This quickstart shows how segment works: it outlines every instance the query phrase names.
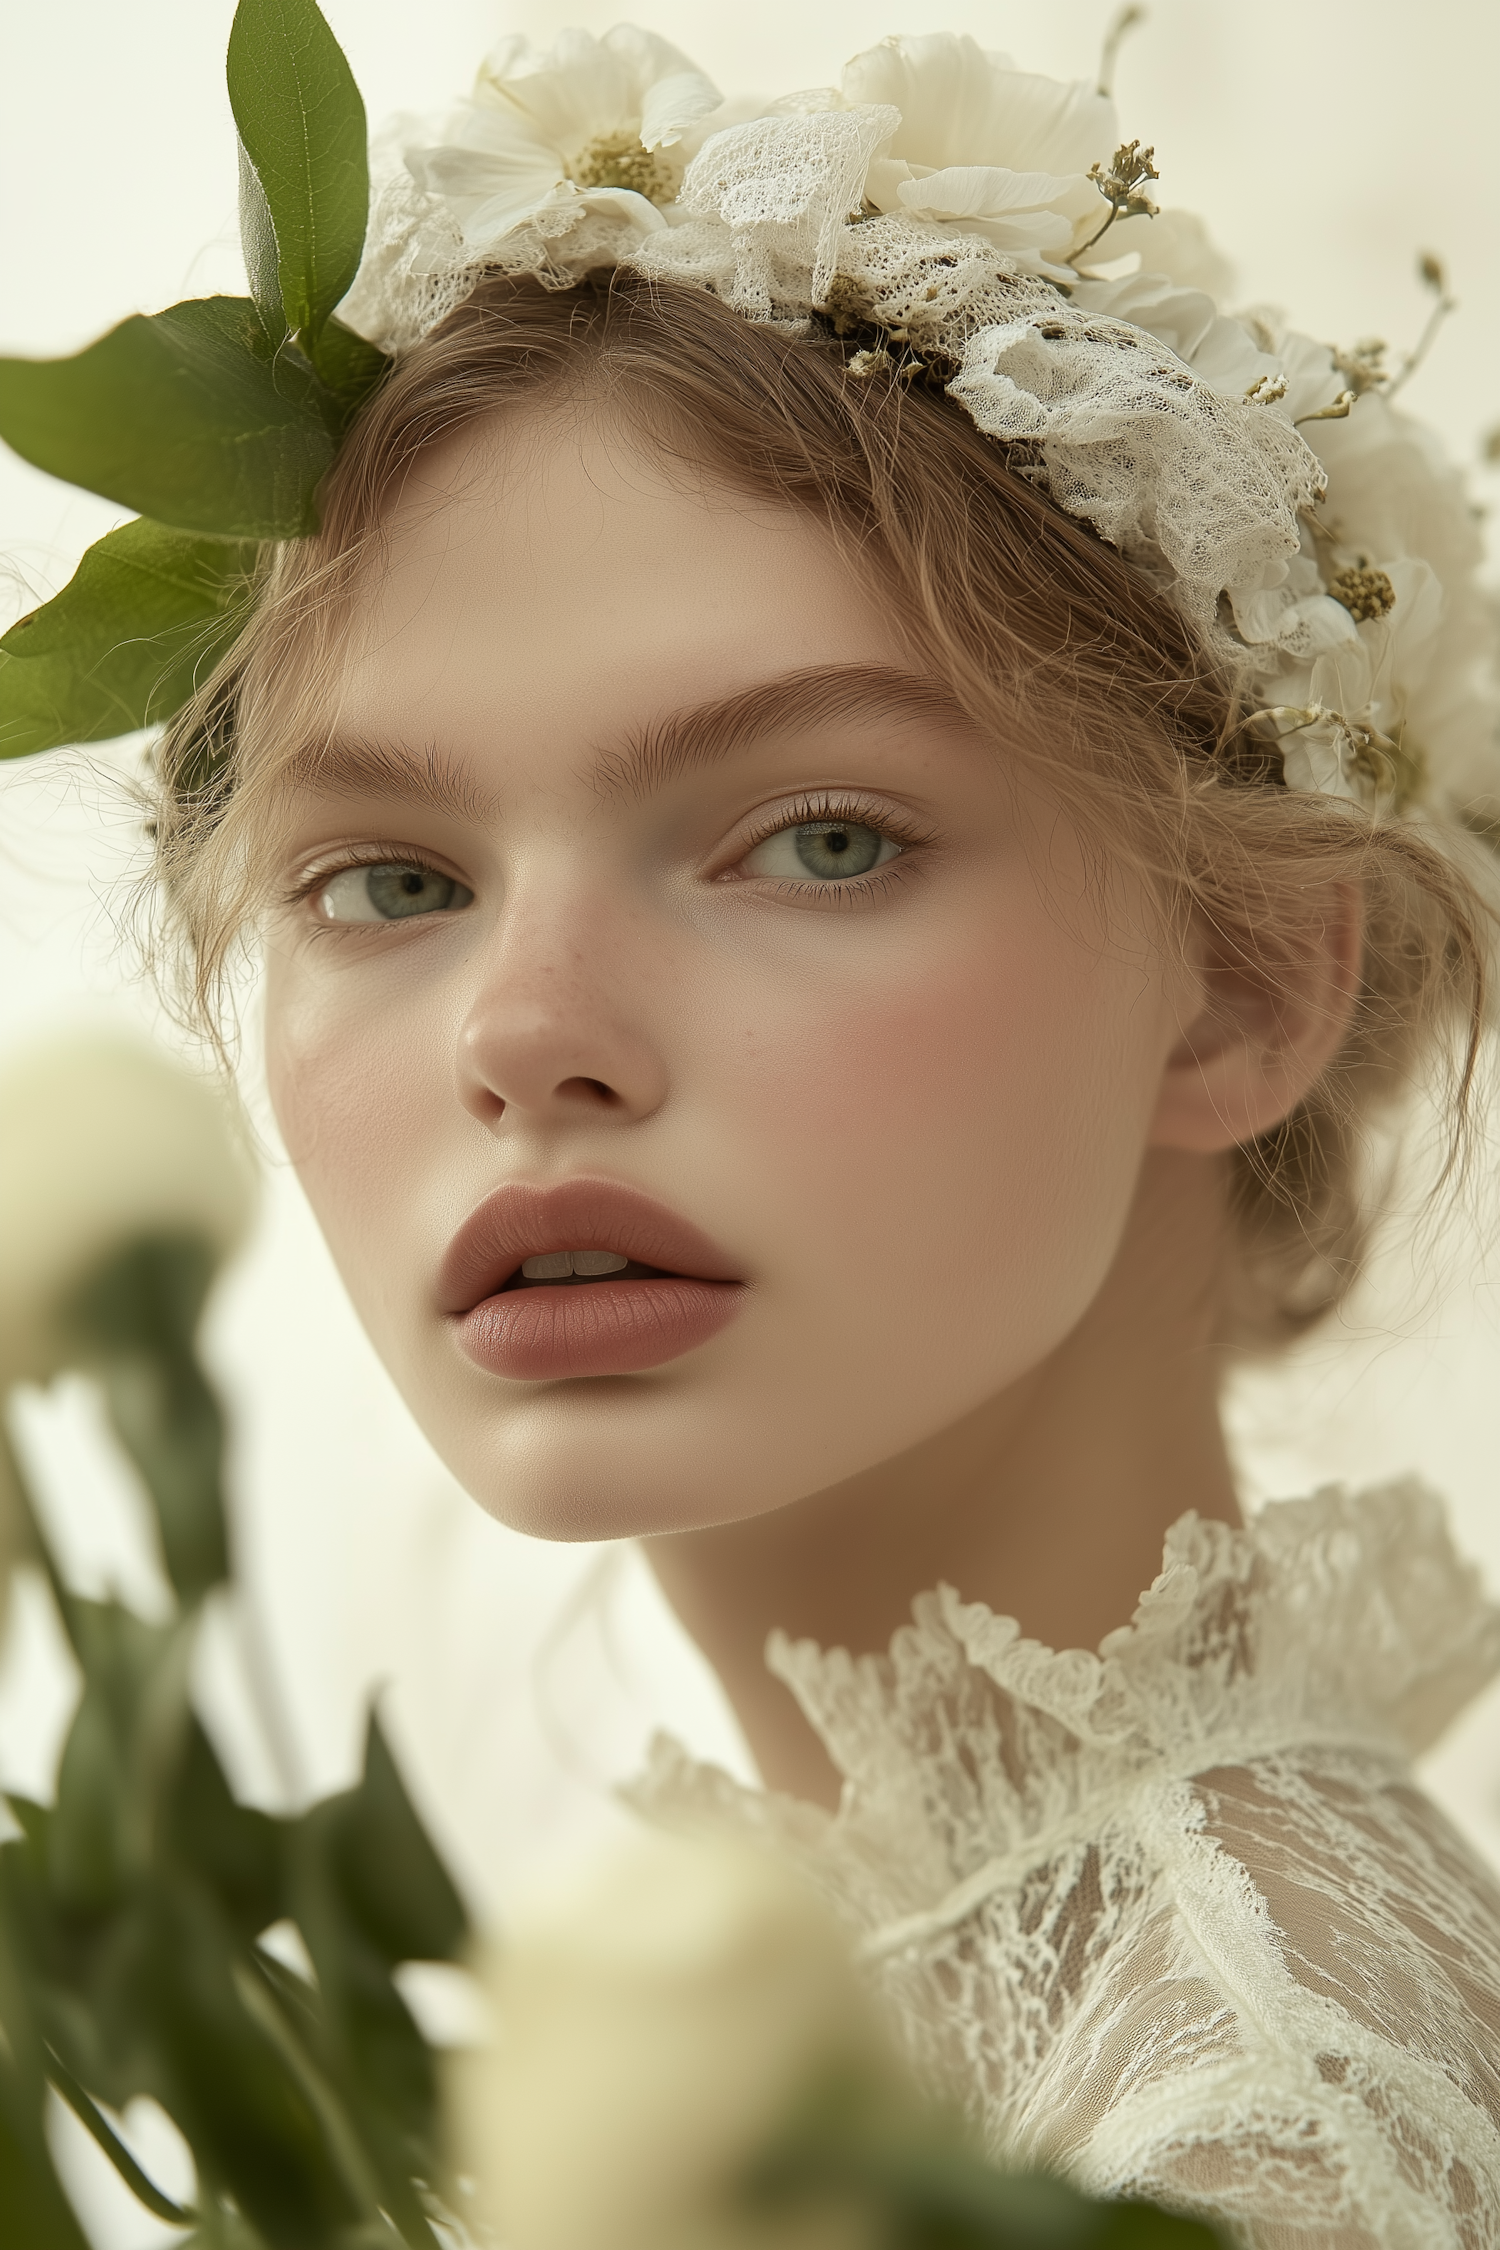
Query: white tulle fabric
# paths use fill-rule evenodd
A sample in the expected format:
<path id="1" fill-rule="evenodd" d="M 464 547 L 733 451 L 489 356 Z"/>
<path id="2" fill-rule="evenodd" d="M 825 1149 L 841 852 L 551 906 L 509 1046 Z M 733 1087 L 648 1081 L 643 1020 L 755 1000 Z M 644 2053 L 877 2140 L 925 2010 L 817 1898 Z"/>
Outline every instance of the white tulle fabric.
<path id="1" fill-rule="evenodd" d="M 838 1816 L 746 1791 L 663 1742 L 636 1797 L 654 1817 L 748 1823 L 799 1857 L 850 1920 L 924 2070 L 969 2105 L 1000 2157 L 1060 2165 L 1095 2193 L 1148 2196 L 1220 2220 L 1255 2250 L 1477 2250 L 1500 2242 L 1500 1886 L 1410 1779 L 1409 1763 L 1500 1666 L 1500 1617 L 1449 1543 L 1439 1502 L 1410 1483 L 1353 1497 L 1337 1490 L 1266 1508 L 1243 1531 L 1185 1516 L 1168 1535 L 1163 1571 L 1135 1614 L 1095 1655 L 1044 1650 L 1006 1620 L 943 1589 L 923 1597 L 882 1660 L 775 1642 L 770 1655 L 847 1778 Z"/>

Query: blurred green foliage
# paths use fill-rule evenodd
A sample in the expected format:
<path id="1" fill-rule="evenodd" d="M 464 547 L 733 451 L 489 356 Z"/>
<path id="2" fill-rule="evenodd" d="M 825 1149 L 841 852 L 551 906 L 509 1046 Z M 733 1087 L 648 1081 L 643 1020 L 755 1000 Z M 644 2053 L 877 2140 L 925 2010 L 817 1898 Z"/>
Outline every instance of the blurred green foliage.
<path id="1" fill-rule="evenodd" d="M 149 1240 L 111 1257 L 67 1309 L 79 1364 L 99 1382 L 113 1428 L 149 1493 L 178 1614 L 149 1625 L 117 1603 L 82 1599 L 65 1584 L 38 1521 L 32 1531 L 83 1681 L 50 1808 L 11 1798 L 21 1834 L 0 1848 L 0 2012 L 8 2053 L 0 2062 L 0 2241 L 36 2250 L 81 2250 L 82 2238 L 54 2176 L 43 2128 L 48 2083 L 72 2105 L 148 2208 L 191 2227 L 194 2242 L 251 2250 L 343 2250 L 388 2242 L 432 2246 L 440 2186 L 434 2061 L 391 1976 L 402 1961 L 457 1959 L 466 1935 L 461 1903 L 410 1803 L 376 1718 L 371 1718 L 359 1785 L 290 1819 L 239 1805 L 188 1695 L 191 1650 L 205 1599 L 227 1581 L 229 1562 L 221 1482 L 224 1418 L 197 1359 L 193 1340 L 214 1261 L 196 1240 Z M 191 2146 L 200 2184 L 195 2210 L 180 2211 L 138 2171 L 97 2105 L 116 2111 L 141 2094 L 156 2099 Z M 285 1920 L 299 1930 L 315 1975 L 299 1976 L 258 1941 Z"/>

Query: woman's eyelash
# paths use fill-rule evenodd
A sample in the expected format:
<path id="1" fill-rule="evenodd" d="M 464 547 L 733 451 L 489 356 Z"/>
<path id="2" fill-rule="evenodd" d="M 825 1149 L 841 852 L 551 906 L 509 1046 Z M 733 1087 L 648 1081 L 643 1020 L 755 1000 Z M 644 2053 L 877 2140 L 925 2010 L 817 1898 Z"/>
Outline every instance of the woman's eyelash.
<path id="1" fill-rule="evenodd" d="M 370 845 L 320 862 L 313 869 L 298 876 L 283 892 L 280 901 L 283 907 L 296 907 L 314 898 L 341 874 L 376 867 L 411 868 L 436 877 L 445 877 L 449 871 L 419 850 L 407 846 Z"/>
<path id="2" fill-rule="evenodd" d="M 742 861 L 761 843 L 790 829 L 813 824 L 842 822 L 871 829 L 910 851 L 932 841 L 931 833 L 910 814 L 899 813 L 889 806 L 820 792 L 784 804 L 759 819 L 737 849 L 737 858 Z M 847 878 L 844 888 L 879 879 L 874 871 L 870 876 Z M 888 873 L 888 867 L 878 871 L 880 876 Z"/>
<path id="3" fill-rule="evenodd" d="M 816 791 L 782 805 L 756 822 L 737 850 L 741 861 L 768 838 L 805 824 L 845 822 L 869 828 L 903 847 L 903 855 L 930 841 L 930 833 L 911 815 L 898 813 L 887 804 L 874 804 L 849 796 Z M 324 859 L 287 885 L 278 902 L 286 909 L 306 905 L 341 874 L 382 866 L 409 868 L 440 878 L 449 871 L 419 849 L 391 843 L 373 843 Z M 847 878 L 840 887 L 845 891 L 875 885 L 888 877 L 892 863 L 867 875 Z"/>

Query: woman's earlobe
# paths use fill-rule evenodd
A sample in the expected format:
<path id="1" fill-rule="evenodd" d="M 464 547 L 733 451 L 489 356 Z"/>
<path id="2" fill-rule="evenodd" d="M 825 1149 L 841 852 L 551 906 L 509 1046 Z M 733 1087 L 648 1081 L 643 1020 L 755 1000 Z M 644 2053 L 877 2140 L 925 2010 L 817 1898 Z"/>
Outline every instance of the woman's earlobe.
<path id="1" fill-rule="evenodd" d="M 1195 961 L 1199 1007 L 1166 1061 L 1149 1145 L 1209 1155 L 1251 1141 L 1280 1123 L 1305 1098 L 1344 1043 L 1359 995 L 1363 926 L 1362 901 L 1355 885 L 1323 885 L 1307 898 L 1305 916 L 1296 927 L 1280 930 L 1268 948 L 1249 936 L 1202 929 Z"/>

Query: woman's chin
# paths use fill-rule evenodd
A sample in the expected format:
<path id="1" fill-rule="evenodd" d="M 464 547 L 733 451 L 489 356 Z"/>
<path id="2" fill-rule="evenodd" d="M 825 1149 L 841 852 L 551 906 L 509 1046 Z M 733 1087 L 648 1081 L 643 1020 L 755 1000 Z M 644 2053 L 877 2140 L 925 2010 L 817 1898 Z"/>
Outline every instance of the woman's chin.
<path id="1" fill-rule="evenodd" d="M 527 1414 L 463 1432 L 429 1423 L 429 1431 L 458 1483 L 495 1519 L 524 1535 L 555 1542 L 615 1541 L 698 1531 L 764 1514 L 816 1492 L 848 1471 L 815 1448 L 756 1446 L 751 1429 L 737 1434 L 710 1405 L 681 1413 L 652 1412 L 647 1419 L 630 1415 L 634 1385 L 626 1378 L 589 1385 L 603 1411 L 569 1425 L 557 1402 L 548 1410 L 539 1400 Z"/>
<path id="2" fill-rule="evenodd" d="M 702 1475 L 686 1478 L 663 1472 L 646 1479 L 628 1467 L 605 1475 L 593 1467 L 559 1462 L 533 1467 L 525 1474 L 459 1474 L 459 1479 L 484 1511 L 516 1533 L 556 1543 L 588 1543 L 648 1538 L 708 1528 L 763 1509 L 764 1495 L 746 1493 L 742 1507 L 710 1488 Z"/>

